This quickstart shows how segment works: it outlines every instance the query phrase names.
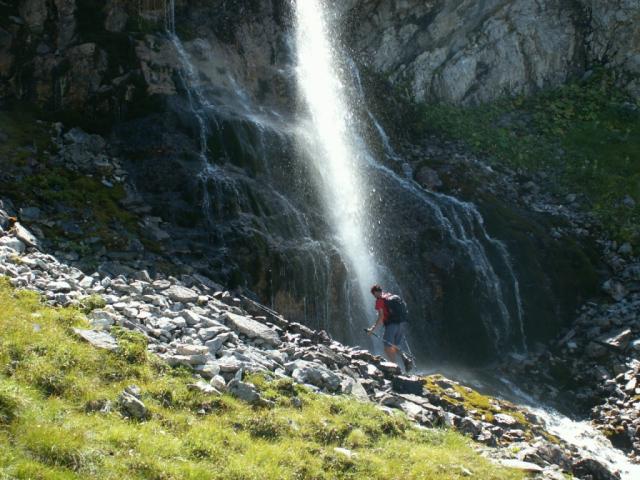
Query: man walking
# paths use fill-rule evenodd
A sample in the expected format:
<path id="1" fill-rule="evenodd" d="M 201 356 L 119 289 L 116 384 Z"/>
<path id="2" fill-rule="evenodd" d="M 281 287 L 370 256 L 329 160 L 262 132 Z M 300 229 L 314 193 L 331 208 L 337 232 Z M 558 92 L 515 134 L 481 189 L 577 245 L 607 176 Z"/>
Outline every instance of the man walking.
<path id="1" fill-rule="evenodd" d="M 376 299 L 375 308 L 378 312 L 378 317 L 376 323 L 366 331 L 371 335 L 375 329 L 384 324 L 384 329 L 383 339 L 385 355 L 391 362 L 397 363 L 396 356 L 399 350 L 399 345 L 406 341 L 407 327 L 408 322 L 406 305 L 400 297 L 383 291 L 381 286 L 377 284 L 372 286 L 370 291 Z M 405 365 L 405 370 L 408 371 L 412 368 L 412 359 L 407 355 L 402 355 L 402 359 Z"/>

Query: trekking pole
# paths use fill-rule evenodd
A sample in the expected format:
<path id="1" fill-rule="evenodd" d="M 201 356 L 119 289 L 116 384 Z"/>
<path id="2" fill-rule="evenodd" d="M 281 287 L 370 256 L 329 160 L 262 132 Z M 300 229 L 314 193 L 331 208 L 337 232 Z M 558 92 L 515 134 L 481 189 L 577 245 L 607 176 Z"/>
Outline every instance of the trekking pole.
<path id="1" fill-rule="evenodd" d="M 415 364 L 415 356 L 410 352 L 406 352 L 399 347 L 399 346 L 389 342 L 374 332 L 369 330 L 365 328 L 364 331 L 374 336 L 379 339 L 385 344 L 394 348 L 399 351 L 400 355 L 405 366 L 406 373 L 412 369 Z"/>

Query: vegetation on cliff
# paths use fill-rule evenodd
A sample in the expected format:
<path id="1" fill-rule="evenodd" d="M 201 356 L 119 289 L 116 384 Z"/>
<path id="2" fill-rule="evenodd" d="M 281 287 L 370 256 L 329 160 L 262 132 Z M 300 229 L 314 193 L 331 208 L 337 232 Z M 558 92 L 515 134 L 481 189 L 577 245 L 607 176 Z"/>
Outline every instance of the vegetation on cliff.
<path id="1" fill-rule="evenodd" d="M 79 309 L 46 307 L 33 292 L 14 290 L 5 279 L 0 282 L 0 328 L 3 334 L 0 340 L 0 478 L 143 478 L 148 479 L 227 478 L 389 478 L 452 479 L 471 474 L 478 479 L 520 479 L 522 474 L 494 466 L 474 452 L 469 440 L 450 430 L 418 430 L 401 415 L 388 414 L 371 405 L 346 398 L 315 394 L 284 379 L 277 380 L 256 376 L 250 378 L 274 407 L 254 407 L 227 395 L 205 394 L 189 388 L 194 379 L 189 371 L 170 368 L 146 351 L 143 337 L 124 330 L 114 332 L 120 344 L 116 353 L 96 349 L 74 338 L 71 327 L 85 325 L 86 319 Z M 132 383 L 141 388 L 141 398 L 151 415 L 148 421 L 126 420 L 119 412 L 117 396 Z M 350 451 L 335 450 L 340 446 Z"/>
<path id="2" fill-rule="evenodd" d="M 622 241 L 640 242 L 640 105 L 616 86 L 611 73 L 597 72 L 587 78 L 529 97 L 518 97 L 470 108 L 442 104 L 424 106 L 421 128 L 434 130 L 464 141 L 475 151 L 486 155 L 493 161 L 530 172 L 544 171 L 548 174 L 549 184 L 544 186 L 560 194 L 578 194 L 610 233 Z"/>

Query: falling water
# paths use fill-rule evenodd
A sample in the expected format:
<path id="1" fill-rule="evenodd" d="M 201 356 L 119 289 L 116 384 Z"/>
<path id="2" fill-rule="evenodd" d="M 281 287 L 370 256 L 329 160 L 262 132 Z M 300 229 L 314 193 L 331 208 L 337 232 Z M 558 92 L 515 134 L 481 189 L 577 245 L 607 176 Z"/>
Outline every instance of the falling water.
<path id="1" fill-rule="evenodd" d="M 363 302 L 371 301 L 367 286 L 378 279 L 378 269 L 369 250 L 366 237 L 366 219 L 367 207 L 364 193 L 367 188 L 364 176 L 360 174 L 362 160 L 353 129 L 348 106 L 345 97 L 345 87 L 339 76 L 335 60 L 336 56 L 331 42 L 326 13 L 320 0 L 303 0 L 295 3 L 297 60 L 297 77 L 302 99 L 308 110 L 308 117 L 303 120 L 300 132 L 301 144 L 308 158 L 315 166 L 315 173 L 323 196 L 324 206 L 331 220 L 335 234 L 352 272 Z"/>
<path id="2" fill-rule="evenodd" d="M 447 233 L 449 237 L 471 261 L 479 282 L 496 305 L 502 325 L 497 325 L 494 320 L 485 319 L 485 328 L 493 333 L 494 348 L 498 350 L 501 346 L 502 341 L 507 339 L 512 333 L 512 317 L 515 318 L 517 332 L 522 350 L 527 350 L 523 319 L 524 314 L 519 283 L 514 271 L 510 256 L 504 244 L 490 236 L 484 226 L 484 220 L 473 203 L 461 201 L 454 197 L 425 189 L 413 180 L 413 171 L 409 164 L 393 147 L 387 134 L 367 105 L 360 73 L 354 61 L 349 59 L 348 64 L 354 80 L 358 102 L 364 109 L 379 138 L 386 156 L 390 161 L 399 165 L 402 172 L 402 176 L 381 164 L 367 152 L 366 158 L 368 167 L 397 185 L 405 191 L 415 196 L 426 207 L 433 211 L 442 231 Z M 504 282 L 497 273 L 481 240 L 497 252 L 499 259 L 508 275 L 516 315 L 511 314 L 507 306 L 508 302 Z"/>

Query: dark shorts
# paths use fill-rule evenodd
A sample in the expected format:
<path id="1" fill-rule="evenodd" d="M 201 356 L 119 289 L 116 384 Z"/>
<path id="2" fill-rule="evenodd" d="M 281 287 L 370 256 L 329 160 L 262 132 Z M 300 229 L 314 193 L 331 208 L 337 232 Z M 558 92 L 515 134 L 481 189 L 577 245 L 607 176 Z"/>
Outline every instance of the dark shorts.
<path id="1" fill-rule="evenodd" d="M 386 347 L 390 346 L 389 343 L 401 348 L 407 332 L 407 322 L 400 323 L 395 323 L 386 325 L 383 337 Z"/>

